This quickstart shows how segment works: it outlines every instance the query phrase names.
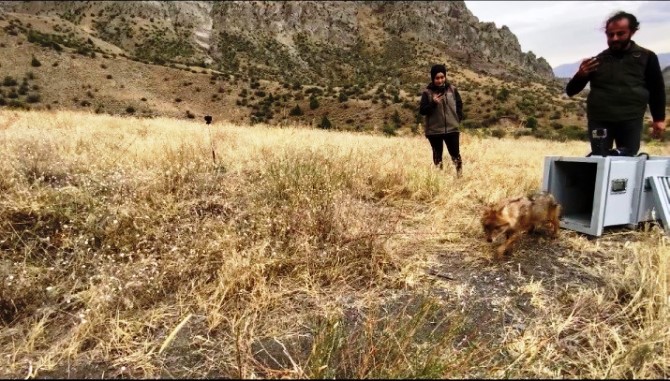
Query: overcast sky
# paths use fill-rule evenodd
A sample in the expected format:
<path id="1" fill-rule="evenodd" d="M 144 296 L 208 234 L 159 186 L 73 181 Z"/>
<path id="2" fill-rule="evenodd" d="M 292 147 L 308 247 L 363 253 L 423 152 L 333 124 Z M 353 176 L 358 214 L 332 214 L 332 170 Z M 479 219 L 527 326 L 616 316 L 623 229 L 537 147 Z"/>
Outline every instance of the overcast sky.
<path id="1" fill-rule="evenodd" d="M 670 52 L 670 2 L 662 1 L 465 1 L 467 8 L 482 22 L 493 22 L 499 28 L 505 25 L 516 35 L 524 52 L 532 51 L 536 56 L 545 58 L 552 67 L 574 62 L 594 55 L 607 48 L 604 23 L 611 14 L 619 10 L 626 11 L 635 15 L 640 23 L 640 29 L 633 38 L 638 44 L 659 54 Z"/>

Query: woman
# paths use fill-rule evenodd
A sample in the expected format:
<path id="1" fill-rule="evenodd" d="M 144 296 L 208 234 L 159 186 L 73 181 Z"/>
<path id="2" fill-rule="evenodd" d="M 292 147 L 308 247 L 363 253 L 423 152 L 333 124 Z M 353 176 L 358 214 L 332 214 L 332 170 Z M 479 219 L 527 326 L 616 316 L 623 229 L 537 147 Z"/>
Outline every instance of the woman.
<path id="1" fill-rule="evenodd" d="M 431 82 L 422 93 L 420 105 L 420 114 L 425 116 L 425 134 L 431 145 L 433 154 L 433 163 L 442 170 L 443 142 L 445 143 L 452 160 L 456 168 L 457 174 L 460 178 L 462 170 L 462 162 L 459 145 L 459 124 L 463 117 L 462 101 L 457 89 L 446 81 L 446 66 L 437 64 L 431 67 Z"/>

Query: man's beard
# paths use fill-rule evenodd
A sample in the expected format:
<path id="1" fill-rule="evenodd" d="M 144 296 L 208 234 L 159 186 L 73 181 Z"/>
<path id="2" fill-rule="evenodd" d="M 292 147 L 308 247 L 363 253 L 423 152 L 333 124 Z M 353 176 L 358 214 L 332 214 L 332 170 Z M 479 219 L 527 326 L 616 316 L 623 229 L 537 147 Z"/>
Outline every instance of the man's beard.
<path id="1" fill-rule="evenodd" d="M 625 40 L 616 41 L 610 42 L 608 42 L 608 45 L 611 51 L 622 51 L 626 49 L 631 41 L 630 37 L 629 39 Z"/>

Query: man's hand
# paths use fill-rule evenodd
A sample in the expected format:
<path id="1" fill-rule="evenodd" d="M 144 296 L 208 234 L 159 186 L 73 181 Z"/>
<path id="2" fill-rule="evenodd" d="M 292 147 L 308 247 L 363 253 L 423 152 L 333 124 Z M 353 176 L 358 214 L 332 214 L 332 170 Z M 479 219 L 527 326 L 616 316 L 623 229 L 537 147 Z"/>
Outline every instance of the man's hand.
<path id="1" fill-rule="evenodd" d="M 434 103 L 439 103 L 440 100 L 443 95 L 444 94 L 433 94 L 433 97 L 432 98 Z"/>
<path id="2" fill-rule="evenodd" d="M 576 75 L 580 77 L 584 77 L 588 76 L 591 72 L 596 71 L 599 64 L 600 63 L 597 57 L 591 57 L 593 58 L 589 58 L 582 61 L 576 74 Z"/>
<path id="3" fill-rule="evenodd" d="M 665 130 L 665 123 L 662 119 L 661 121 L 656 121 L 652 122 L 651 135 L 652 137 L 660 140 L 663 136 L 663 134 Z"/>

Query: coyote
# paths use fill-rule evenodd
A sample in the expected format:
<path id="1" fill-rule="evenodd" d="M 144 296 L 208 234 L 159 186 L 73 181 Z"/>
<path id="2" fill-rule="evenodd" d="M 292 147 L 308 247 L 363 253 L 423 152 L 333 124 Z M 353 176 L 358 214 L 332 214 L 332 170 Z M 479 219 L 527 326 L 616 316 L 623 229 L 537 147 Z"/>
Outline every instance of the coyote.
<path id="1" fill-rule="evenodd" d="M 525 196 L 503 200 L 494 205 L 486 207 L 481 220 L 487 242 L 492 242 L 504 233 L 506 240 L 496 250 L 494 257 L 499 258 L 511 252 L 510 246 L 523 234 L 548 225 L 550 229 L 549 232 L 552 238 L 556 237 L 558 233 L 561 207 L 550 193 L 543 192 Z"/>

